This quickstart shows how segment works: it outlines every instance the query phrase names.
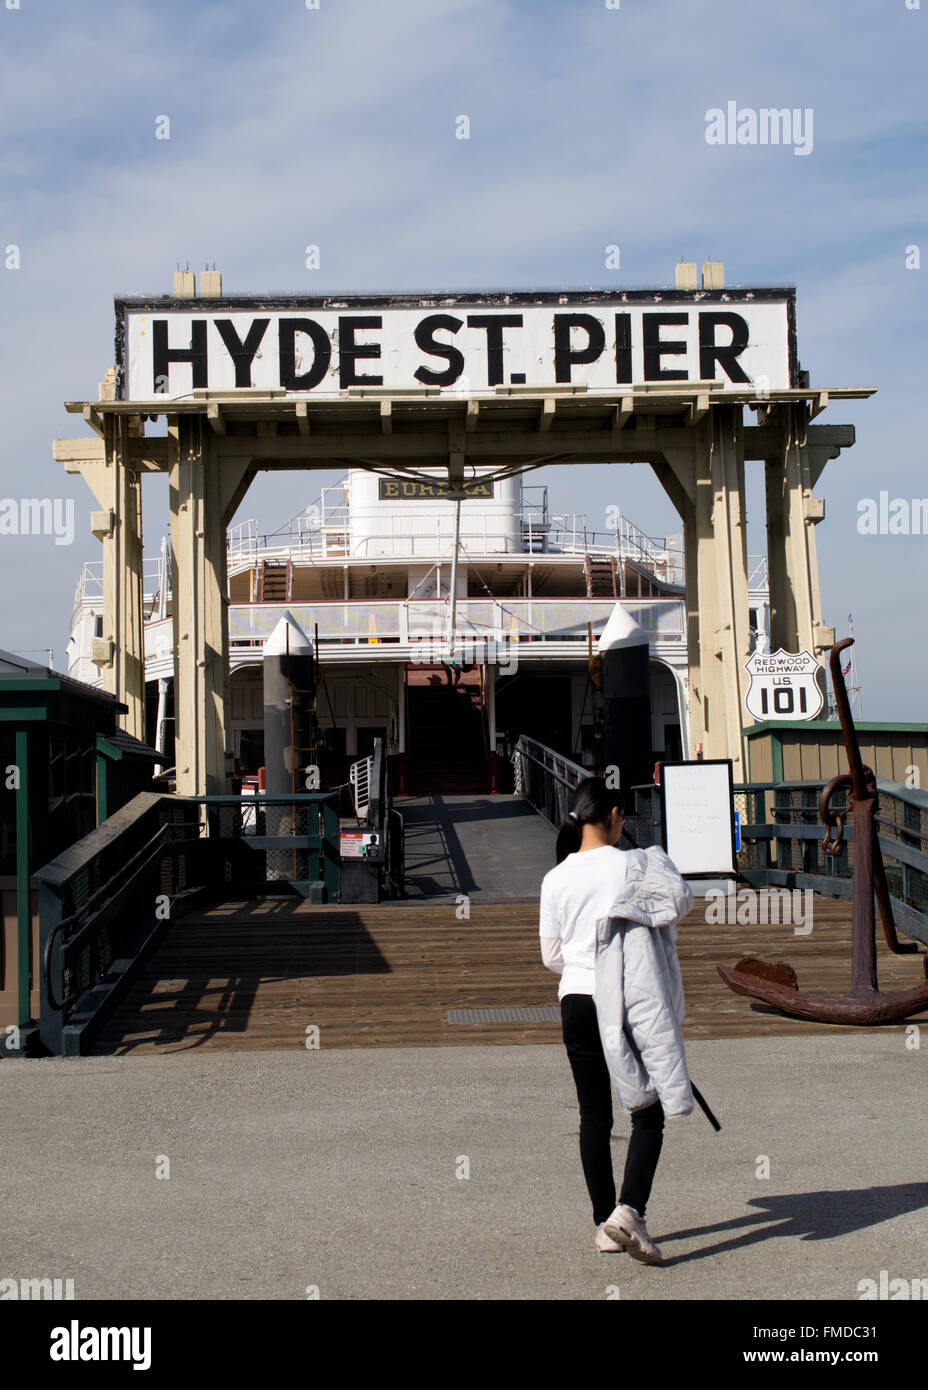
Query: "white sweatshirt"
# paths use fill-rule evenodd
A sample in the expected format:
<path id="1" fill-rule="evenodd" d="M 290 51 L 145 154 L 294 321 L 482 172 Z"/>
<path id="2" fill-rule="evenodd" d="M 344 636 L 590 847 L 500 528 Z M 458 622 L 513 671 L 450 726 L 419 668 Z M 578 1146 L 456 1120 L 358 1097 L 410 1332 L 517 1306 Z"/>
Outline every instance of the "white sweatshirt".
<path id="1" fill-rule="evenodd" d="M 595 849 L 573 853 L 546 874 L 542 882 L 540 900 L 540 931 L 542 960 L 547 967 L 561 976 L 558 992 L 558 1000 L 569 994 L 594 994 L 598 921 L 611 915 L 614 904 L 626 882 L 629 853 L 608 844 Z"/>

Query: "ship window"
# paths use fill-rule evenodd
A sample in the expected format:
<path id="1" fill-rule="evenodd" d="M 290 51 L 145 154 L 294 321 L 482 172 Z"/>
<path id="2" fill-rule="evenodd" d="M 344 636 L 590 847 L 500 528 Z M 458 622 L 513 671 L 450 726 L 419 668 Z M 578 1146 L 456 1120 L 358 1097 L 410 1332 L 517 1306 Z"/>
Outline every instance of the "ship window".
<path id="1" fill-rule="evenodd" d="M 94 637 L 99 639 L 103 637 L 103 614 L 93 614 L 94 626 Z"/>

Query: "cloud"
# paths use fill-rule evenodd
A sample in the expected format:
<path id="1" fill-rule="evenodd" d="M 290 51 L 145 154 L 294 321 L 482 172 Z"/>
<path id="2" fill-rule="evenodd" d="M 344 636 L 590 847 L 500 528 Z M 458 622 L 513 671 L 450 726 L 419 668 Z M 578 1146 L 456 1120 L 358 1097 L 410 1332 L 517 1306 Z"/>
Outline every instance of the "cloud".
<path id="1" fill-rule="evenodd" d="M 676 259 L 723 258 L 730 283 L 797 285 L 801 358 L 821 385 L 877 384 L 874 401 L 832 406 L 821 421 L 855 422 L 860 442 L 822 477 L 829 515 L 818 531 L 827 621 L 846 605 L 875 616 L 864 640 L 874 660 L 873 708 L 887 718 L 918 703 L 925 675 L 894 679 L 895 653 L 918 621 L 919 548 L 886 550 L 877 580 L 851 524 L 861 488 L 889 469 L 903 490 L 921 488 L 922 433 L 916 412 L 924 351 L 923 272 L 905 272 L 901 253 L 926 223 L 922 176 L 924 14 L 855 0 L 840 7 L 747 0 L 568 6 L 548 0 L 321 0 L 320 10 L 244 3 L 77 4 L 53 0 L 35 12 L 2 13 L 0 79 L 5 115 L 0 161 L 0 246 L 20 245 L 23 270 L 0 273 L 0 494 L 34 489 L 76 497 L 81 545 L 41 558 L 41 580 L 9 620 L 4 643 L 48 641 L 60 648 L 79 558 L 100 553 L 86 529 L 90 493 L 50 461 L 50 438 L 83 431 L 60 402 L 90 396 L 113 358 L 112 297 L 117 293 L 168 292 L 175 263 L 217 262 L 229 292 L 670 284 Z M 674 515 L 646 470 L 587 469 L 550 476 L 552 505 L 598 514 L 611 501 L 650 531 L 673 529 Z M 814 107 L 815 152 L 800 160 L 787 148 L 711 147 L 705 143 L 705 111 L 732 98 L 742 105 Z M 305 505 L 316 483 L 289 475 L 257 485 L 248 501 L 275 521 Z M 0 545 L 0 582 L 13 586 L 27 552 Z M 605 246 L 620 245 L 622 271 L 605 270 Z M 321 246 L 321 271 L 305 269 L 304 247 Z M 459 114 L 471 117 L 471 140 L 453 137 Z M 893 624 L 877 621 L 879 595 L 893 604 Z M 158 115 L 171 118 L 171 140 L 154 139 Z"/>

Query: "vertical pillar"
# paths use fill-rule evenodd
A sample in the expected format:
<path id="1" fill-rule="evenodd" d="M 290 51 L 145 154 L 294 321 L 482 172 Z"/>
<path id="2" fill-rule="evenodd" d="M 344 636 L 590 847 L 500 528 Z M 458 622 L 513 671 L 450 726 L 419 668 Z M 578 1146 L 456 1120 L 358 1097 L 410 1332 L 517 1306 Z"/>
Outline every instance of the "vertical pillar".
<path id="1" fill-rule="evenodd" d="M 705 757 L 732 758 L 735 781 L 746 777 L 743 725 L 743 698 L 749 678 L 743 666 L 750 653 L 743 431 L 740 406 L 714 405 L 705 423 L 692 429 L 688 446 L 667 453 L 665 462 L 653 466 L 680 515 L 684 526 L 689 684 L 689 756 L 701 742 Z"/>
<path id="2" fill-rule="evenodd" d="M 123 718 L 123 729 L 144 742 L 146 734 L 143 608 L 143 565 L 141 477 L 129 462 L 130 419 L 125 416 L 107 416 L 113 435 L 112 444 L 116 491 L 116 520 L 115 551 L 117 600 L 114 637 L 115 644 L 114 663 L 115 679 L 113 693 L 129 707 Z"/>
<path id="3" fill-rule="evenodd" d="M 129 707 L 121 719 L 122 728 L 139 739 L 145 738 L 145 692 L 144 669 L 142 524 L 140 475 L 129 459 L 130 418 L 108 414 L 104 416 L 103 457 L 98 459 L 83 459 L 67 470 L 80 473 L 94 494 L 101 510 L 92 514 L 91 527 L 103 545 L 103 638 L 95 644 L 94 660 L 102 668 L 104 689 Z"/>
<path id="4" fill-rule="evenodd" d="M 834 644 L 834 629 L 823 626 L 814 527 L 824 516 L 824 503 L 811 495 L 824 463 L 809 446 L 807 407 L 803 404 L 777 406 L 776 411 L 781 429 L 781 444 L 778 456 L 765 462 L 771 635 L 771 647 L 794 651 L 804 649 L 816 654 L 828 649 Z"/>
<path id="5" fill-rule="evenodd" d="M 228 627 L 227 526 L 251 480 L 250 459 L 239 457 L 221 458 L 219 438 L 208 429 L 203 416 L 169 416 L 169 484 L 175 678 L 175 756 L 178 795 L 203 795 L 227 792 L 232 763 L 231 749 L 226 747 L 226 721 L 230 687 Z"/>

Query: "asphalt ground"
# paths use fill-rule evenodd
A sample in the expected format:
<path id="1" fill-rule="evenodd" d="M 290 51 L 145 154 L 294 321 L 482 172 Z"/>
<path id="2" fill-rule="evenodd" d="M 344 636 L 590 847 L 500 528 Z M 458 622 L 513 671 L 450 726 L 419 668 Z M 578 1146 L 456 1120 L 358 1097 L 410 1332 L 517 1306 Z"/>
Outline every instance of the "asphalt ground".
<path id="1" fill-rule="evenodd" d="M 625 1254 L 599 1255 L 579 1160 L 576 1100 L 566 1055 L 561 1045 L 435 1047 L 60 1059 L 7 1059 L 0 1065 L 2 1246 L 0 1278 L 72 1278 L 76 1299 L 307 1299 L 389 1300 L 566 1299 L 858 1300 L 865 1279 L 928 1280 L 928 1185 L 924 1164 L 928 1040 L 895 1028 L 884 1033 L 694 1042 L 687 1047 L 691 1074 L 724 1126 L 717 1135 L 701 1112 L 669 1122 L 647 1220 L 668 1261 L 663 1268 L 642 1266 Z M 623 1165 L 630 1122 L 617 1110 L 613 1149 L 617 1174 Z"/>

